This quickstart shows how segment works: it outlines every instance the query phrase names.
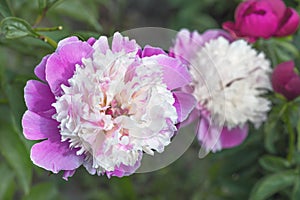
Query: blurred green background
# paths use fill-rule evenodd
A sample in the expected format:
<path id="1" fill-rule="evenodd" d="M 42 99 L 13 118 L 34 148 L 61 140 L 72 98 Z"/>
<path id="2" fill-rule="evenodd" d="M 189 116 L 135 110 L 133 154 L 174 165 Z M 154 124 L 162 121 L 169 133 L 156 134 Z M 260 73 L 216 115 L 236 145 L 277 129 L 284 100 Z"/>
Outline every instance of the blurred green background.
<path id="1" fill-rule="evenodd" d="M 73 177 L 67 182 L 61 179 L 61 174 L 53 175 L 33 165 L 29 157 L 30 148 L 34 143 L 25 139 L 22 134 L 21 119 L 23 114 L 26 109 L 23 97 L 23 89 L 28 79 L 36 79 L 33 73 L 34 67 L 41 61 L 42 57 L 54 50 L 51 46 L 40 40 L 28 37 L 11 40 L 6 39 L 1 34 L 0 39 L 0 139 L 0 200 L 13 199 L 103 199 L 113 200 L 118 199 L 166 199 L 235 200 L 247 199 L 254 184 L 261 176 L 264 170 L 258 165 L 258 160 L 265 152 L 263 145 L 263 129 L 257 131 L 253 130 L 244 144 L 236 148 L 209 155 L 202 160 L 197 157 L 199 148 L 198 141 L 194 142 L 181 158 L 166 168 L 153 172 L 141 174 L 135 174 L 129 177 L 108 179 L 105 175 L 101 177 L 89 175 L 84 168 L 79 169 Z M 177 30 L 183 28 L 195 29 L 201 32 L 209 28 L 218 28 L 224 21 L 233 20 L 234 11 L 240 0 L 144 0 L 61 0 L 48 10 L 38 27 L 50 27 L 62 25 L 63 31 L 45 32 L 45 34 L 57 41 L 72 34 L 85 38 L 92 36 L 98 38 L 101 34 L 111 36 L 114 31 L 123 31 L 133 28 L 148 26 L 162 27 Z M 0 0 L 2 11 L 4 4 L 8 6 L 14 15 L 24 19 L 33 25 L 41 11 L 38 0 Z M 285 1 L 288 5 L 299 8 L 299 3 L 295 1 Z M 6 16 L 2 13 L 1 20 Z M 195 127 L 190 127 L 190 132 Z"/>

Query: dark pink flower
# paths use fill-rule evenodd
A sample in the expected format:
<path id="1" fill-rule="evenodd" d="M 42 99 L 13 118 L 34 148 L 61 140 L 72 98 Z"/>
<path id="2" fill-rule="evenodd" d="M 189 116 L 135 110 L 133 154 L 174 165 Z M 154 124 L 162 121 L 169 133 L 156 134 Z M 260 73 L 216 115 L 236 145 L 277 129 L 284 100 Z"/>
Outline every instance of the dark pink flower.
<path id="1" fill-rule="evenodd" d="M 277 37 L 282 37 L 287 36 L 293 34 L 297 30 L 299 23 L 299 14 L 295 10 L 291 8 L 287 8 L 282 0 L 248 0 L 241 3 L 237 8 L 235 14 L 235 22 L 227 22 L 223 23 L 223 28 L 228 31 L 236 38 L 244 38 L 251 42 L 255 42 L 258 38 L 262 38 L 267 39 L 274 36 Z"/>
<path id="2" fill-rule="evenodd" d="M 292 100 L 299 96 L 300 96 L 300 77 L 294 70 L 294 65 L 295 65 L 293 61 L 288 61 L 280 64 L 275 68 L 273 73 L 272 76 L 272 84 L 274 91 L 281 94 L 287 98 L 288 100 Z"/>

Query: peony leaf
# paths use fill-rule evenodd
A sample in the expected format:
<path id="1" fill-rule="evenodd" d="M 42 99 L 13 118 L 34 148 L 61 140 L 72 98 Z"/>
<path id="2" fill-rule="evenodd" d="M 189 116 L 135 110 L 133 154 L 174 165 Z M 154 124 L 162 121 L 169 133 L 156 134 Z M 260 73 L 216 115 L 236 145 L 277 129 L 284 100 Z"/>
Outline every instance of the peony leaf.
<path id="1" fill-rule="evenodd" d="M 95 31 L 99 32 L 102 31 L 102 27 L 99 22 L 99 12 L 96 5 L 94 1 L 90 1 L 70 0 L 65 0 L 65 1 L 57 6 L 55 10 L 54 8 L 51 12 L 55 13 L 62 14 L 65 16 L 69 16 L 75 19 L 84 23 L 86 23 L 93 27 Z M 79 13 L 78 8 L 81 8 Z"/>
<path id="2" fill-rule="evenodd" d="M 279 123 L 285 114 L 288 108 L 288 105 L 284 100 L 276 98 L 272 100 L 276 100 L 275 105 L 269 115 L 268 121 L 264 124 L 264 131 L 265 135 L 264 144 L 265 147 L 268 152 L 274 154 L 277 152 L 276 145 L 275 143 L 280 139 L 280 136 L 282 136 L 281 132 L 283 128 Z"/>
<path id="3" fill-rule="evenodd" d="M 286 160 L 284 158 L 270 155 L 265 155 L 259 159 L 259 163 L 264 169 L 269 171 L 272 172 L 277 172 L 287 168 L 290 167 L 290 163 Z"/>
<path id="4" fill-rule="evenodd" d="M 38 3 L 40 11 L 41 11 L 47 7 L 47 1 L 45 0 L 38 0 Z"/>
<path id="5" fill-rule="evenodd" d="M 0 199 L 13 199 L 13 196 L 15 188 L 15 183 L 14 179 L 15 173 L 5 164 L 7 163 L 1 163 L 0 168 L 1 179 L 0 188 Z"/>
<path id="6" fill-rule="evenodd" d="M 286 170 L 288 171 L 283 171 L 278 173 L 266 176 L 256 183 L 253 188 L 250 195 L 250 200 L 262 200 L 266 199 L 276 193 L 288 187 L 293 185 L 298 175 L 292 170 Z"/>
<path id="7" fill-rule="evenodd" d="M 12 13 L 8 3 L 7 0 L 1 0 L 0 3 L 0 13 L 3 17 L 7 17 L 12 16 Z"/>
<path id="8" fill-rule="evenodd" d="M 0 28 L 1 26 L 1 33 L 3 33 L 7 39 L 12 39 L 19 38 L 27 36 L 31 36 L 35 37 L 39 36 L 32 30 L 32 28 L 28 22 L 22 19 L 15 17 L 7 17 L 1 21 Z"/>
<path id="9" fill-rule="evenodd" d="M 44 182 L 46 183 L 41 183 L 36 185 L 32 187 L 28 195 L 27 195 L 22 199 L 25 200 L 36 200 L 40 199 L 47 200 L 52 200 L 56 198 L 57 198 L 58 193 L 57 188 L 53 185 L 55 184 L 48 182 Z"/>
<path id="10" fill-rule="evenodd" d="M 24 144 L 21 140 L 18 134 L 11 124 L 12 117 L 9 110 L 4 108 L 2 105 L 0 110 L 6 113 L 6 119 L 1 118 L 0 125 L 1 126 L 0 133 L 0 151 L 3 156 L 12 169 L 15 171 L 17 179 L 18 179 L 19 183 L 25 194 L 29 192 L 30 184 L 31 186 L 32 172 L 32 164 L 29 158 L 29 154 Z"/>
<path id="11" fill-rule="evenodd" d="M 41 12 L 44 10 L 48 10 L 55 5 L 56 5 L 62 2 L 64 0 L 38 0 L 39 8 Z"/>
<path id="12" fill-rule="evenodd" d="M 292 198 L 290 199 L 295 200 L 299 200 L 300 194 L 300 177 L 298 176 L 297 176 L 294 186 L 292 194 Z"/>
<path id="13" fill-rule="evenodd" d="M 300 149 L 300 118 L 298 118 L 297 127 L 296 125 L 297 135 L 297 148 L 299 152 Z"/>
<path id="14" fill-rule="evenodd" d="M 291 42 L 287 41 L 285 41 L 275 40 L 275 43 L 277 47 L 279 50 L 283 50 L 283 49 L 290 53 L 294 56 L 297 57 L 299 54 L 299 52 L 296 46 L 294 46 Z"/>
<path id="15" fill-rule="evenodd" d="M 271 121 L 269 120 L 266 124 L 265 122 L 264 129 L 265 137 L 264 141 L 264 145 L 267 151 L 271 153 L 276 153 L 276 149 L 275 142 L 278 141 L 279 137 L 278 131 L 278 125 L 277 120 L 275 121 Z"/>

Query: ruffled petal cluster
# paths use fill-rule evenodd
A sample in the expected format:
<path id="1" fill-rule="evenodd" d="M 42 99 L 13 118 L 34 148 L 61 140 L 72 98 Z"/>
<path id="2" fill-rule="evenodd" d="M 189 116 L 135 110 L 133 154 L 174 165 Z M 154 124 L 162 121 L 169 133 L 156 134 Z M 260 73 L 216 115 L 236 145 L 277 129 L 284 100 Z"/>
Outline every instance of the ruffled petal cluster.
<path id="1" fill-rule="evenodd" d="M 239 144 L 246 138 L 248 130 L 247 122 L 251 122 L 258 128 L 267 117 L 267 113 L 270 109 L 270 102 L 261 96 L 268 90 L 271 90 L 271 86 L 269 76 L 271 72 L 270 63 L 265 57 L 264 53 L 259 53 L 243 40 L 232 41 L 223 37 L 223 31 L 210 38 L 205 36 L 202 40 L 208 39 L 201 45 L 200 41 L 201 35 L 193 33 L 187 34 L 186 30 L 178 32 L 174 47 L 171 49 L 174 56 L 185 60 L 188 65 L 193 81 L 189 86 L 183 89 L 193 94 L 197 101 L 196 113 L 195 110 L 190 118 L 196 119 L 200 117 L 200 120 L 197 132 L 199 140 L 207 151 L 213 150 L 214 151 L 235 146 Z M 191 49 L 191 51 L 185 51 L 181 49 Z"/>
<path id="2" fill-rule="evenodd" d="M 162 49 L 147 46 L 142 50 L 136 42 L 116 33 L 113 38 L 111 48 L 106 37 L 102 36 L 97 40 L 92 38 L 85 42 L 79 40 L 75 37 L 70 37 L 59 42 L 57 50 L 52 54 L 45 56 L 39 65 L 35 68 L 35 73 L 41 81 L 29 80 L 25 88 L 25 99 L 28 110 L 24 114 L 22 122 L 25 138 L 32 140 L 44 140 L 32 146 L 31 157 L 34 164 L 53 172 L 64 171 L 64 178 L 72 176 L 77 168 L 82 165 L 92 174 L 122 177 L 134 173 L 140 165 L 143 153 L 152 155 L 156 152 L 163 152 L 165 147 L 170 143 L 171 139 L 177 131 L 176 125 L 185 120 L 194 106 L 195 100 L 192 95 L 176 90 L 192 82 L 187 67 L 177 59 L 170 57 Z"/>

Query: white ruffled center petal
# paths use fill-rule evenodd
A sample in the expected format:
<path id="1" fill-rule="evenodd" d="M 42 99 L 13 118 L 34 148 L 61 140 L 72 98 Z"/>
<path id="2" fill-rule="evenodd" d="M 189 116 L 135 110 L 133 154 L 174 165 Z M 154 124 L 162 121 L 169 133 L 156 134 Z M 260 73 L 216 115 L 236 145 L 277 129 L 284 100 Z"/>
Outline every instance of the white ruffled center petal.
<path id="1" fill-rule="evenodd" d="M 171 92 L 162 81 L 162 72 L 161 68 L 154 59 L 148 58 L 137 58 L 136 52 L 130 53 L 126 53 L 123 51 L 114 53 L 108 49 L 105 55 L 96 49 L 93 56 L 87 59 L 83 59 L 83 66 L 77 65 L 74 76 L 69 81 L 70 87 L 62 86 L 64 94 L 57 98 L 57 102 L 52 105 L 56 108 L 57 114 L 53 116 L 57 121 L 61 122 L 60 127 L 61 136 L 63 141 L 70 140 L 70 147 L 75 147 L 79 148 L 77 154 L 87 154 L 86 165 L 89 169 L 91 164 L 98 174 L 107 171 L 111 171 L 122 164 L 133 167 L 138 160 L 142 150 L 149 154 L 154 154 L 154 150 L 158 152 L 164 151 L 164 147 L 170 143 L 170 140 L 176 130 L 177 116 L 176 110 L 173 105 L 175 101 Z"/>

